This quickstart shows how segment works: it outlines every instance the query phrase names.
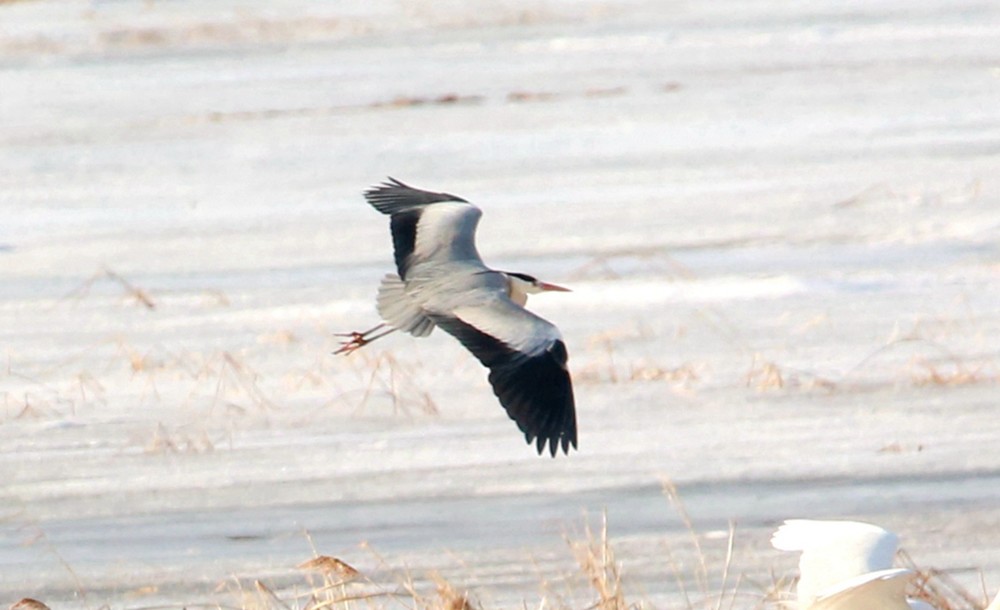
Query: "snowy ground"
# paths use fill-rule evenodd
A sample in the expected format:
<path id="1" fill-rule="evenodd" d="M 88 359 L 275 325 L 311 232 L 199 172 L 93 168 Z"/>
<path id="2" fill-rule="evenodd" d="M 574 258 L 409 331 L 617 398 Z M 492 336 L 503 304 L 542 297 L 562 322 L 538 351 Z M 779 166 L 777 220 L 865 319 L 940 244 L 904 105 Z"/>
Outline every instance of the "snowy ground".
<path id="1" fill-rule="evenodd" d="M 673 571 L 694 572 L 686 526 L 660 490 L 665 479 L 677 485 L 717 579 L 729 520 L 737 523 L 735 570 L 745 575 L 740 603 L 751 609 L 770 572 L 789 573 L 795 559 L 769 549 L 767 536 L 785 517 L 860 518 L 894 529 L 918 564 L 947 570 L 966 585 L 1000 588 L 1000 307 L 1000 7 L 988 2 L 616 2 L 553 0 L 545 2 L 94 2 L 0 2 L 0 604 L 33 595 L 60 609 L 218 603 L 238 583 L 260 578 L 280 589 L 302 580 L 293 567 L 316 551 L 340 557 L 375 578 L 393 582 L 387 567 L 410 569 L 419 583 L 435 570 L 492 609 L 566 595 L 581 607 L 591 601 L 565 542 L 606 511 L 631 598 L 681 605 Z M 391 260 L 386 222 L 363 202 L 360 191 L 387 176 L 466 197 L 484 208 L 479 247 L 488 263 L 572 286 L 574 293 L 536 298 L 530 305 L 564 330 L 577 390 L 581 451 L 555 460 L 535 456 L 491 396 L 483 370 L 450 337 L 392 337 L 350 358 L 334 358 L 335 333 L 375 323 L 372 296 Z"/>

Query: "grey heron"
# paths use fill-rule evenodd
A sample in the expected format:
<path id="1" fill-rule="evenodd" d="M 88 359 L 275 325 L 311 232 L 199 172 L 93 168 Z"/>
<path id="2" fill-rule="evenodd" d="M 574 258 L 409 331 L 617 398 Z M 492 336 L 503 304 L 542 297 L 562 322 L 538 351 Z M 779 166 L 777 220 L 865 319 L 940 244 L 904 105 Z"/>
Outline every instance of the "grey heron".
<path id="1" fill-rule="evenodd" d="M 384 322 L 366 331 L 345 333 L 347 339 L 336 353 L 348 354 L 399 329 L 416 337 L 426 337 L 437 327 L 452 335 L 489 370 L 488 380 L 509 417 L 514 420 L 530 445 L 533 441 L 540 455 L 547 445 L 553 458 L 559 446 L 567 455 L 570 447 L 577 448 L 575 405 L 571 378 L 567 366 L 567 351 L 559 330 L 551 323 L 523 308 L 529 294 L 569 289 L 540 281 L 530 275 L 495 270 L 485 266 L 475 246 L 475 232 L 482 213 L 479 208 L 458 196 L 415 189 L 390 177 L 387 181 L 364 192 L 367 202 L 380 212 L 389 216 L 397 274 L 387 274 L 382 280 L 376 299 L 377 309 Z"/>

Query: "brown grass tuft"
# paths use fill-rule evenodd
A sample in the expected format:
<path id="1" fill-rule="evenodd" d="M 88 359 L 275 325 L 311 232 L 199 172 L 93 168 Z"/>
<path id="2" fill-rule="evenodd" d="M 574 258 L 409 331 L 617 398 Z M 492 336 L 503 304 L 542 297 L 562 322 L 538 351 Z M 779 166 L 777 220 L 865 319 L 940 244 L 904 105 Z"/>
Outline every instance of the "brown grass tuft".
<path id="1" fill-rule="evenodd" d="M 917 358 L 912 361 L 911 370 L 911 379 L 916 386 L 943 386 L 952 387 L 984 383 L 995 383 L 999 380 L 997 373 L 990 370 L 986 363 L 978 363 L 974 365 L 955 358 L 943 363 L 936 363 L 924 358 Z"/>
<path id="2" fill-rule="evenodd" d="M 898 556 L 901 565 L 914 571 L 917 575 L 911 583 L 908 596 L 912 598 L 922 600 L 930 604 L 937 610 L 983 610 L 988 607 L 989 602 L 985 593 L 980 597 L 965 588 L 943 571 L 918 567 L 905 550 L 900 550 Z"/>
<path id="3" fill-rule="evenodd" d="M 590 607 L 602 610 L 625 610 L 629 607 L 622 588 L 620 566 L 616 560 L 608 538 L 607 515 L 604 513 L 599 537 L 595 537 L 588 523 L 585 532 L 586 540 L 570 544 L 583 574 L 599 599 Z"/>
<path id="4" fill-rule="evenodd" d="M 161 423 L 159 423 L 150 439 L 143 449 L 146 454 L 201 454 L 210 453 L 215 450 L 215 445 L 204 431 L 199 434 L 193 435 L 177 430 L 171 431 Z"/>
<path id="5" fill-rule="evenodd" d="M 437 598 L 436 602 L 427 607 L 436 610 L 478 610 L 478 606 L 473 604 L 468 597 L 466 593 L 458 591 L 453 585 L 436 573 L 431 576 L 436 586 Z"/>
<path id="6" fill-rule="evenodd" d="M 42 602 L 32 598 L 24 598 L 8 606 L 10 610 L 51 610 L 48 606 Z"/>
<path id="7" fill-rule="evenodd" d="M 360 572 L 342 560 L 329 556 L 323 555 L 319 555 L 296 566 L 301 570 L 320 572 L 326 576 L 332 576 L 339 577 L 342 582 L 349 582 L 360 578 Z"/>
<path id="8" fill-rule="evenodd" d="M 781 389 L 785 387 L 785 380 L 780 369 L 775 363 L 763 360 L 755 353 L 750 369 L 746 375 L 746 387 L 752 387 L 759 391 L 765 391 L 775 389 Z"/>

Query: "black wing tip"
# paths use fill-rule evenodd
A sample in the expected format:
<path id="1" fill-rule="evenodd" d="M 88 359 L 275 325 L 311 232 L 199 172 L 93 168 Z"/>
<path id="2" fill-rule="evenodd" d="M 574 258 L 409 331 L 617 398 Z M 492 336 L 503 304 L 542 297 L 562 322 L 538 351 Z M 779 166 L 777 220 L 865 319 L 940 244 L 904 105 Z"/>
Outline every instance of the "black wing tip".
<path id="1" fill-rule="evenodd" d="M 370 202 L 376 201 L 392 197 L 392 192 L 401 189 L 411 189 L 413 188 L 389 176 L 386 181 L 373 185 L 363 192 L 365 199 Z"/>
<path id="2" fill-rule="evenodd" d="M 418 190 L 413 187 L 402 182 L 388 175 L 387 179 L 378 184 L 371 187 L 364 193 L 367 195 L 376 193 L 387 190 L 396 189 L 403 189 Z"/>
<path id="3" fill-rule="evenodd" d="M 574 429 L 570 435 L 562 433 L 551 436 L 535 436 L 530 433 L 525 433 L 525 438 L 528 445 L 534 444 L 539 456 L 545 455 L 546 445 L 552 458 L 557 457 L 560 447 L 563 454 L 568 456 L 571 448 L 578 451 L 577 438 Z"/>
<path id="4" fill-rule="evenodd" d="M 561 405 L 560 413 L 553 413 L 547 418 L 544 413 L 543 403 L 538 403 L 532 400 L 525 401 L 517 396 L 504 393 L 494 386 L 494 391 L 510 417 L 521 430 L 528 445 L 534 444 L 539 455 L 544 455 L 547 446 L 551 457 L 555 458 L 560 448 L 565 455 L 569 455 L 571 447 L 578 450 L 575 410 L 575 403 L 572 393 L 572 386 L 565 369 L 560 369 L 567 378 L 568 402 L 564 397 L 544 405 L 550 408 L 555 405 Z M 548 382 L 549 387 L 554 387 L 554 383 Z"/>
<path id="5" fill-rule="evenodd" d="M 367 189 L 363 194 L 366 200 L 374 207 L 381 212 L 391 214 L 434 203 L 449 201 L 468 203 L 467 200 L 448 193 L 442 193 L 423 190 L 411 186 L 388 175 L 386 180 Z"/>

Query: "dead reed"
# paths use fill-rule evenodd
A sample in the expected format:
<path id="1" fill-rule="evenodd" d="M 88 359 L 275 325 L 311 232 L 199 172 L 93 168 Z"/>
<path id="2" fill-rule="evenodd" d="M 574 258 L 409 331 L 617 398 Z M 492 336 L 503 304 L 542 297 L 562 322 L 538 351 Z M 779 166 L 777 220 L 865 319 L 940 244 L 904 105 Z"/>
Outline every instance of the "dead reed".
<path id="1" fill-rule="evenodd" d="M 483 610 L 473 594 L 433 571 L 417 578 L 408 568 L 393 568 L 384 558 L 365 544 L 378 564 L 374 577 L 339 558 L 318 553 L 295 566 L 298 577 L 289 582 L 271 582 L 257 578 L 228 580 L 215 591 L 236 598 L 228 603 L 222 600 L 183 605 L 187 608 L 210 608 L 230 610 L 377 610 L 399 608 L 407 610 Z M 724 558 L 718 573 L 713 573 L 709 556 L 720 552 L 714 543 L 710 551 L 703 547 L 703 541 L 723 539 L 699 533 L 671 481 L 663 480 L 662 490 L 687 532 L 690 555 L 694 556 L 694 564 L 683 562 L 670 548 L 666 549 L 667 570 L 662 579 L 675 581 L 680 606 L 685 610 L 757 610 L 788 607 L 796 578 L 771 574 L 771 583 L 751 583 L 735 572 L 735 526 L 731 524 L 725 539 Z M 545 596 L 534 607 L 540 610 L 637 610 L 656 607 L 649 601 L 629 592 L 622 563 L 610 539 L 607 514 L 603 514 L 596 533 L 585 520 L 582 539 L 566 538 L 578 571 L 571 580 L 585 584 L 586 591 L 572 591 L 570 596 Z M 946 572 L 917 566 L 907 552 L 900 550 L 899 563 L 917 573 L 908 593 L 911 598 L 923 600 L 938 610 L 986 610 L 989 603 L 985 585 L 979 594 L 968 590 Z M 49 610 L 42 601 L 26 598 L 12 604 L 8 610 Z M 134 607 L 129 610 L 164 610 L 168 607 Z M 543 579 L 542 590 L 551 585 Z"/>

